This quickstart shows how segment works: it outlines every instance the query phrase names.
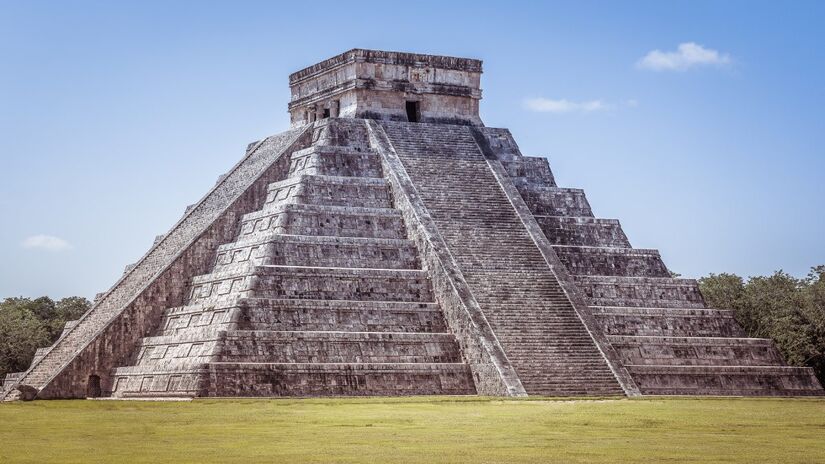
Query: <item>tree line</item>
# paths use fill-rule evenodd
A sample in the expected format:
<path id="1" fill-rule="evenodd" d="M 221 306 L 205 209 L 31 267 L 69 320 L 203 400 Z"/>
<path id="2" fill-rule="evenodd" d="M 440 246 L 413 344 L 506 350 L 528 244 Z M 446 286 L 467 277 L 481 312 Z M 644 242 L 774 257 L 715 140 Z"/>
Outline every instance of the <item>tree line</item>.
<path id="1" fill-rule="evenodd" d="M 773 339 L 789 365 L 812 367 L 821 382 L 825 383 L 825 265 L 814 267 L 805 278 L 796 278 L 780 270 L 771 275 L 743 278 L 734 274 L 712 274 L 699 279 L 700 289 L 709 308 L 732 309 L 736 319 L 744 328 L 748 336 Z M 37 348 L 52 345 L 61 334 L 66 321 L 78 319 L 90 306 L 90 301 L 81 297 L 70 297 L 55 301 L 47 297 L 33 298 L 6 298 L 0 304 L 0 380 L 9 372 L 23 371 L 29 366 Z"/>

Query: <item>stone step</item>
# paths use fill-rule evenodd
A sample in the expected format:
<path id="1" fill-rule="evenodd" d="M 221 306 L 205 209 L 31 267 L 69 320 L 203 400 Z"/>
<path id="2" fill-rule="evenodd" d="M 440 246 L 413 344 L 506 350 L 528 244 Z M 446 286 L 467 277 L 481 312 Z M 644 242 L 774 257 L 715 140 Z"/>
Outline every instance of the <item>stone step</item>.
<path id="1" fill-rule="evenodd" d="M 705 304 L 696 281 L 691 279 L 633 277 L 604 276 L 572 276 L 591 306 L 659 307 L 680 308 L 704 308 Z"/>
<path id="2" fill-rule="evenodd" d="M 285 266 L 257 266 L 233 272 L 219 272 L 193 277 L 190 303 L 204 303 L 205 299 L 241 297 L 301 299 L 360 300 L 432 302 L 427 272 L 420 270 L 379 269 L 319 267 Z"/>
<path id="3" fill-rule="evenodd" d="M 12 373 L 7 373 L 3 378 L 1 383 L 0 381 L 0 391 L 5 391 L 12 387 L 10 386 L 24 376 L 25 372 L 14 372 Z"/>
<path id="4" fill-rule="evenodd" d="M 728 396 L 819 396 L 825 394 L 819 384 L 810 368 L 767 366 L 671 366 L 625 365 L 644 395 L 705 395 Z"/>
<path id="5" fill-rule="evenodd" d="M 413 269 L 420 267 L 417 258 L 417 250 L 412 241 L 404 239 L 391 239 L 367 237 L 343 237 L 277 234 L 256 234 L 255 240 L 249 239 L 220 246 L 217 251 L 215 271 L 220 271 L 243 265 L 289 265 L 362 268 Z"/>
<path id="6" fill-rule="evenodd" d="M 625 364 L 642 365 L 713 365 L 717 366 L 728 365 L 742 366 L 753 365 L 758 366 L 783 365 L 784 361 L 771 340 L 754 338 L 704 337 L 621 336 L 610 335 L 608 339 Z"/>
<path id="7" fill-rule="evenodd" d="M 745 337 L 745 331 L 739 326 L 730 310 L 667 308 L 637 308 L 596 306 L 591 307 L 591 311 L 606 335 L 659 336 L 710 337 Z"/>
<path id="8" fill-rule="evenodd" d="M 553 246 L 554 250 L 571 275 L 581 275 L 622 276 L 633 277 L 671 277 L 669 272 L 657 250 L 626 248 L 578 246 Z"/>
<path id="9" fill-rule="evenodd" d="M 588 217 L 568 217 L 535 215 L 535 219 L 551 244 L 556 245 L 591 246 L 629 248 L 630 244 L 620 225 L 619 221 L 615 219 L 604 219 Z"/>
<path id="10" fill-rule="evenodd" d="M 399 239 L 406 238 L 406 231 L 399 211 L 385 208 L 366 208 L 335 206 L 285 204 L 273 209 L 243 215 L 238 241 L 256 240 L 259 235 L 282 234 L 351 237 L 365 237 Z"/>
<path id="11" fill-rule="evenodd" d="M 61 338 L 64 336 L 75 327 L 76 327 L 79 322 L 79 320 L 72 320 L 70 321 L 66 321 L 64 325 L 64 328 L 60 336 Z"/>
<path id="12" fill-rule="evenodd" d="M 379 178 L 383 177 L 380 159 L 376 153 L 369 151 L 361 151 L 349 147 L 314 145 L 309 148 L 297 151 L 292 154 L 289 172 L 290 177 L 301 175 L 319 175 L 353 177 L 368 177 Z"/>
<path id="13" fill-rule="evenodd" d="M 282 204 L 288 203 L 378 208 L 391 208 L 392 204 L 387 181 L 381 178 L 328 176 L 316 175 L 298 175 L 269 185 L 264 210 L 272 209 Z"/>

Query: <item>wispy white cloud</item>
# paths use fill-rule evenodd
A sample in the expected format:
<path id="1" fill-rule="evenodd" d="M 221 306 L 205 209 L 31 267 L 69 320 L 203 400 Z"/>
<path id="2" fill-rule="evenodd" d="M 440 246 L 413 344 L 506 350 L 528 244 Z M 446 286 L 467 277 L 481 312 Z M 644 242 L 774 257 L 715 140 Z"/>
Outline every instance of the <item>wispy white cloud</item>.
<path id="1" fill-rule="evenodd" d="M 625 107 L 630 108 L 638 107 L 639 103 L 636 99 L 630 99 L 617 103 L 606 102 L 602 100 L 572 101 L 565 99 L 552 99 L 537 97 L 539 98 L 528 98 L 523 101 L 523 107 L 529 111 L 561 114 L 566 113 L 591 113 L 612 110 Z"/>
<path id="2" fill-rule="evenodd" d="M 725 66 L 731 63 L 731 59 L 729 55 L 712 49 L 707 48 L 693 42 L 688 42 L 678 45 L 677 50 L 665 52 L 658 50 L 652 50 L 637 62 L 637 67 L 644 69 L 655 71 L 683 71 L 700 66 Z"/>
<path id="3" fill-rule="evenodd" d="M 58 252 L 68 250 L 72 248 L 71 244 L 65 240 L 61 238 L 53 236 L 41 234 L 28 237 L 21 242 L 21 246 L 26 249 L 38 249 L 53 252 Z"/>
<path id="4" fill-rule="evenodd" d="M 536 112 L 561 113 L 588 113 L 607 110 L 612 107 L 600 100 L 593 100 L 576 102 L 565 99 L 529 98 L 524 100 L 524 105 L 525 109 Z"/>

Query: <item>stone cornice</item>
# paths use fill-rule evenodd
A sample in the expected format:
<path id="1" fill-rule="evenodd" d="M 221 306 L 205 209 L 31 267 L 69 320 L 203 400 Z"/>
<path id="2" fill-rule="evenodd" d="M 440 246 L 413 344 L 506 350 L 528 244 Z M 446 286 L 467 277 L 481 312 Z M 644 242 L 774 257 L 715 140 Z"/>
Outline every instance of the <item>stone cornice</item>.
<path id="1" fill-rule="evenodd" d="M 293 73 L 289 77 L 289 82 L 291 86 L 316 75 L 349 63 L 358 62 L 405 65 L 413 67 L 428 67 L 478 73 L 482 73 L 482 61 L 475 59 L 411 53 L 360 49 L 356 48 Z"/>

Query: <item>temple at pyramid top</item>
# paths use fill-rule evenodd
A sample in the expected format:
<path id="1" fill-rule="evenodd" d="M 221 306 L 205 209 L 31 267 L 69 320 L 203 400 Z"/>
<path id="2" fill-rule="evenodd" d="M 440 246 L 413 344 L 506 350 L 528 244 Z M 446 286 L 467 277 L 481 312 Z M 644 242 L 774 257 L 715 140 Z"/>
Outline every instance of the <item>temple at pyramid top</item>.
<path id="1" fill-rule="evenodd" d="M 288 106 L 293 127 L 330 117 L 360 118 L 399 121 L 476 125 L 482 125 L 479 115 L 479 102 L 481 98 L 480 79 L 482 71 L 482 60 L 423 54 L 353 49 L 303 69 L 290 75 L 291 100 Z"/>

